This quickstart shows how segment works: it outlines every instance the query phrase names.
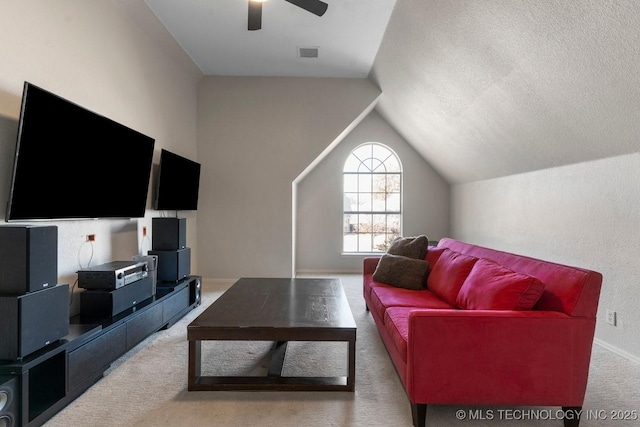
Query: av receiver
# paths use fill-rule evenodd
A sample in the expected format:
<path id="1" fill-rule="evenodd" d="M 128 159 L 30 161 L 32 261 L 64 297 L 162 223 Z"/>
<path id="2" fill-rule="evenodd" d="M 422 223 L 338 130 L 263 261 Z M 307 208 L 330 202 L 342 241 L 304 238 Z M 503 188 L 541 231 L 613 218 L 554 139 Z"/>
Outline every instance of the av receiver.
<path id="1" fill-rule="evenodd" d="M 142 261 L 138 262 L 134 261 L 114 261 L 109 263 L 83 269 L 78 271 L 78 287 L 86 289 L 99 289 L 114 290 L 144 278 L 148 277 L 148 263 Z"/>

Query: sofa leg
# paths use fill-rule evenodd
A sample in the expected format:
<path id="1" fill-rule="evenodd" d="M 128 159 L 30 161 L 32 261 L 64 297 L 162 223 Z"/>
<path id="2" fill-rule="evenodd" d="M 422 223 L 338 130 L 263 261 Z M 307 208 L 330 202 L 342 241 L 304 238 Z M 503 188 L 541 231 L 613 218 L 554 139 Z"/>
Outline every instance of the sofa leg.
<path id="1" fill-rule="evenodd" d="M 573 407 L 563 407 L 564 418 L 563 419 L 565 427 L 578 427 L 580 420 L 580 414 L 582 410 L 582 406 L 577 406 Z"/>
<path id="2" fill-rule="evenodd" d="M 426 427 L 426 422 L 427 404 L 419 404 L 411 403 L 411 407 L 413 423 L 414 427 Z"/>

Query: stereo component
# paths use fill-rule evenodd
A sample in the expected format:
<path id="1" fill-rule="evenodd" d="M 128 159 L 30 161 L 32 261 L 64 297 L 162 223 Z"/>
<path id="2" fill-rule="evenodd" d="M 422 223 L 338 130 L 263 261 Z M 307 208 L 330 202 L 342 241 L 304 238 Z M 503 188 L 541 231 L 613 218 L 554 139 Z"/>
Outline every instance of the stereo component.
<path id="1" fill-rule="evenodd" d="M 0 271 L 0 294 L 21 294 L 55 286 L 58 279 L 57 255 L 58 251 L 58 231 L 57 226 L 12 226 L 0 226 L 0 259 L 2 259 L 2 267 Z"/>
<path id="2" fill-rule="evenodd" d="M 86 290 L 80 293 L 80 313 L 83 318 L 101 318 L 114 316 L 153 296 L 154 284 L 150 277 L 146 277 L 121 288 L 112 291 L 98 290 Z"/>
<path id="3" fill-rule="evenodd" d="M 20 295 L 0 295 L 0 311 L 2 318 L 0 325 L 0 359 L 6 359 L 15 360 L 20 359 L 68 335 L 69 331 L 69 284 L 60 284 L 52 287 Z"/>
<path id="4" fill-rule="evenodd" d="M 141 261 L 114 261 L 109 263 L 83 269 L 78 271 L 78 287 L 85 289 L 92 289 L 115 290 L 141 279 L 148 277 L 148 263 Z"/>

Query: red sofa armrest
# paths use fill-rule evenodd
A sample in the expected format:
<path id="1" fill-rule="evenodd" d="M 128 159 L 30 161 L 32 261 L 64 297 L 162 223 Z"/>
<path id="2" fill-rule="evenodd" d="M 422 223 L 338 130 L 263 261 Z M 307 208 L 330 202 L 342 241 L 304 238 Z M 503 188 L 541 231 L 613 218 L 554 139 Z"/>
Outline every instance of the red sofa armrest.
<path id="1" fill-rule="evenodd" d="M 373 274 L 377 266 L 380 259 L 380 257 L 366 257 L 363 261 L 363 275 L 369 274 Z"/>
<path id="2" fill-rule="evenodd" d="M 407 361 L 407 392 L 414 403 L 445 404 L 582 406 L 586 389 L 595 323 L 595 318 L 571 317 L 562 313 L 542 311 L 453 310 L 415 310 L 409 315 Z"/>

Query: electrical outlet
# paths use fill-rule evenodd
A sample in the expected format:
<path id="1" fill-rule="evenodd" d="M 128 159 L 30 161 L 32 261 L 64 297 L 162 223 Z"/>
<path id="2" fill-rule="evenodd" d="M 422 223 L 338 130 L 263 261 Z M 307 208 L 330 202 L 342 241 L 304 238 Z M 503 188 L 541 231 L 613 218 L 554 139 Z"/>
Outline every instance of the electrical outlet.
<path id="1" fill-rule="evenodd" d="M 606 322 L 611 325 L 614 326 L 616 326 L 616 312 L 610 309 L 607 309 L 606 312 Z"/>
<path id="2" fill-rule="evenodd" d="M 96 235 L 94 234 L 89 234 L 87 235 L 86 236 L 86 242 L 94 242 L 96 239 Z"/>

